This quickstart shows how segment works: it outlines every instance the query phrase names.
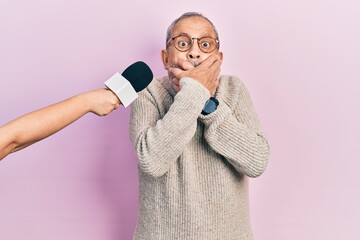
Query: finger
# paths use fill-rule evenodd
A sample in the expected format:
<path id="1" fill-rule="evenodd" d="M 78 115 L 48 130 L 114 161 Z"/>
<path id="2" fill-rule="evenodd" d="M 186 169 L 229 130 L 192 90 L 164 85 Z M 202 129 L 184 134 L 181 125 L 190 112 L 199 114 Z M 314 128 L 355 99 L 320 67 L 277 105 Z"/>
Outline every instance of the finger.
<path id="1" fill-rule="evenodd" d="M 221 68 L 221 62 L 219 65 L 217 62 L 215 63 L 211 66 L 209 70 L 212 71 L 219 71 Z"/>
<path id="2" fill-rule="evenodd" d="M 220 60 L 215 62 L 214 63 L 209 69 L 209 72 L 211 72 L 216 76 L 218 76 L 220 74 L 221 68 L 221 62 Z"/>
<path id="3" fill-rule="evenodd" d="M 209 68 L 210 67 L 217 61 L 221 60 L 220 59 L 218 55 L 212 55 L 210 56 L 201 63 L 200 66 Z"/>
<path id="4" fill-rule="evenodd" d="M 215 75 L 217 80 L 218 80 L 221 69 L 219 68 L 215 70 L 214 75 L 214 77 Z"/>
<path id="5" fill-rule="evenodd" d="M 178 68 L 170 68 L 169 70 L 177 79 L 181 79 L 182 75 L 184 71 Z"/>
<path id="6" fill-rule="evenodd" d="M 220 68 L 220 67 L 222 63 L 222 62 L 219 58 L 219 60 L 214 61 L 212 65 L 211 64 L 210 68 Z"/>
<path id="7" fill-rule="evenodd" d="M 179 81 L 181 81 L 177 78 L 173 78 L 172 81 L 174 84 L 179 86 Z"/>
<path id="8" fill-rule="evenodd" d="M 194 67 L 190 62 L 186 60 L 182 60 L 180 59 L 177 64 L 183 69 L 186 70 L 190 70 L 194 68 Z"/>

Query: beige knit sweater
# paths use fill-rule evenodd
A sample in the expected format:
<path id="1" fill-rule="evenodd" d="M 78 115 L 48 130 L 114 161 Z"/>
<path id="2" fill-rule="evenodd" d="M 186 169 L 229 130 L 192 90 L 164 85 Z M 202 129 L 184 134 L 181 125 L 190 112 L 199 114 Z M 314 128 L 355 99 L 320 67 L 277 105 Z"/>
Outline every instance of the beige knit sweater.
<path id="1" fill-rule="evenodd" d="M 134 239 L 141 240 L 170 240 L 174 239 L 189 240 L 232 240 L 253 239 L 249 218 L 248 205 L 248 177 L 256 177 L 263 173 L 266 167 L 269 154 L 269 146 L 262 131 L 250 97 L 244 85 L 238 78 L 231 76 L 221 76 L 220 83 L 215 96 L 219 101 L 219 105 L 216 111 L 206 116 L 201 115 L 202 108 L 210 96 L 208 90 L 196 81 L 190 78 L 184 78 L 180 80 L 181 91 L 176 94 L 171 88 L 167 77 L 156 79 L 143 91 L 132 105 L 130 124 L 130 134 L 138 157 L 139 187 L 139 215 Z"/>

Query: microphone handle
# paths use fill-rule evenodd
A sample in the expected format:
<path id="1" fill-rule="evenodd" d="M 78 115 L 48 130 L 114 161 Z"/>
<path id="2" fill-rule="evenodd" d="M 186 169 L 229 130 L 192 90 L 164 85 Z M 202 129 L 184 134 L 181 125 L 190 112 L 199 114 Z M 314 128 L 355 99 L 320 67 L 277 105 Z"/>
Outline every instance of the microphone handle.
<path id="1" fill-rule="evenodd" d="M 110 89 L 119 99 L 124 107 L 126 107 L 130 105 L 138 96 L 138 94 L 137 93 L 128 80 L 119 73 L 115 73 L 114 75 L 105 82 L 106 87 Z"/>

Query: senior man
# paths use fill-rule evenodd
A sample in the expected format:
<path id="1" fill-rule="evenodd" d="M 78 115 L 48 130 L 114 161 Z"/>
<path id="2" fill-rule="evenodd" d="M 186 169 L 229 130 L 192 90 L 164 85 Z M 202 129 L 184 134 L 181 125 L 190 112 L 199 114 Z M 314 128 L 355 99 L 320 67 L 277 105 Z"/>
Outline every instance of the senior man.
<path id="1" fill-rule="evenodd" d="M 208 240 L 214 239 L 223 240 L 232 240 L 253 239 L 249 218 L 248 191 L 248 177 L 256 177 L 262 174 L 266 167 L 269 155 L 269 146 L 256 115 L 250 96 L 243 83 L 235 76 L 219 75 L 223 54 L 219 50 L 220 45 L 218 33 L 210 20 L 198 13 L 185 13 L 174 21 L 168 28 L 166 43 L 166 48 L 161 53 L 163 63 L 168 72 L 168 76 L 156 78 L 132 105 L 130 124 L 130 134 L 138 157 L 139 189 L 139 216 L 134 238 L 144 240 L 148 239 L 161 240 L 181 239 Z"/>

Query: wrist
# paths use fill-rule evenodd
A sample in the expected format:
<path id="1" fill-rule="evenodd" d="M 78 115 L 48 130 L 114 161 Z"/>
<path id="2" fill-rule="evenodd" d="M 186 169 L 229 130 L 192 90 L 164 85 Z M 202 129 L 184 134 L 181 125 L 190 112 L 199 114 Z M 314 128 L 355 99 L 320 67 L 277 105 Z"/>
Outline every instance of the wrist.
<path id="1" fill-rule="evenodd" d="M 214 97 L 210 97 L 206 102 L 202 110 L 201 114 L 204 115 L 208 115 L 214 112 L 217 108 L 219 104 L 219 101 Z"/>
<path id="2" fill-rule="evenodd" d="M 94 95 L 95 94 L 94 91 L 90 91 L 77 95 L 76 97 L 79 104 L 81 106 L 85 113 L 92 112 L 94 112 L 95 100 L 96 99 Z"/>

